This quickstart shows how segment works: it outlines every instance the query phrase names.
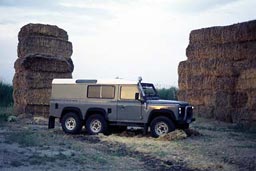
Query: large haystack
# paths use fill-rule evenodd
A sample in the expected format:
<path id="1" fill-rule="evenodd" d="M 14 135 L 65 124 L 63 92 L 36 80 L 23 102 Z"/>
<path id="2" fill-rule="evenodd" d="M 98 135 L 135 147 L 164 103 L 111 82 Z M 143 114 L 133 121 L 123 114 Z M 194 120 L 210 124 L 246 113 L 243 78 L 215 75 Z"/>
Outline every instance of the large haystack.
<path id="1" fill-rule="evenodd" d="M 190 34 L 190 41 L 186 51 L 188 59 L 185 61 L 180 62 L 178 70 L 179 76 L 179 86 L 180 90 L 178 94 L 178 99 L 188 101 L 195 106 L 195 113 L 202 116 L 230 122 L 256 122 L 256 20 L 222 27 L 217 27 L 205 28 L 197 30 L 193 30 Z"/>
<path id="2" fill-rule="evenodd" d="M 51 90 L 51 83 L 54 78 L 72 78 L 72 74 L 74 67 L 71 59 L 72 51 L 72 43 L 68 41 L 68 36 L 66 31 L 55 26 L 39 24 L 29 24 L 22 27 L 18 36 L 19 43 L 18 44 L 18 58 L 15 63 L 15 75 L 13 79 L 14 93 L 13 92 L 14 100 L 14 109 L 17 114 L 26 113 L 42 116 L 47 116 L 49 112 L 49 101 Z"/>

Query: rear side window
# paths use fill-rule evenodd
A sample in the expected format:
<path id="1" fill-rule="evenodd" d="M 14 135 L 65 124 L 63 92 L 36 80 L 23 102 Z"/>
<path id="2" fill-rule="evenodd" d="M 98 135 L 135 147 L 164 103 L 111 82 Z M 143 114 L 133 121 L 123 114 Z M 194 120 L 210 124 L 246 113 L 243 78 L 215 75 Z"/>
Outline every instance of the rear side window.
<path id="1" fill-rule="evenodd" d="M 100 92 L 101 86 L 88 86 L 88 90 L 87 95 L 88 98 L 100 98 Z"/>
<path id="2" fill-rule="evenodd" d="M 114 86 L 104 85 L 90 85 L 89 87 L 88 85 L 87 92 L 87 97 L 90 98 L 96 98 L 109 99 L 113 99 L 115 95 L 115 88 Z"/>

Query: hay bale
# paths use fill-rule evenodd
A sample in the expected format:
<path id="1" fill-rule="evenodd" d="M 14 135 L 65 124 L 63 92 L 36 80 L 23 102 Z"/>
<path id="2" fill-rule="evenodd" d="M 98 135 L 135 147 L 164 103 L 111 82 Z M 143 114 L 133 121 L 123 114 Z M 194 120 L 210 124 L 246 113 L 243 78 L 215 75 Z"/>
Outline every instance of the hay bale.
<path id="1" fill-rule="evenodd" d="M 29 113 L 33 115 L 34 116 L 41 116 L 48 117 L 49 111 L 49 105 L 26 105 L 25 109 L 25 113 Z"/>
<path id="2" fill-rule="evenodd" d="M 167 134 L 161 136 L 157 138 L 158 140 L 163 141 L 170 141 L 184 139 L 188 137 L 185 131 L 181 130 L 177 130 L 170 132 Z"/>
<path id="3" fill-rule="evenodd" d="M 28 104 L 49 105 L 49 102 L 51 94 L 51 89 L 16 89 L 14 92 L 15 102 L 19 104 L 24 104 L 24 105 Z"/>
<path id="4" fill-rule="evenodd" d="M 230 122 L 238 122 L 242 121 L 252 122 L 256 109 L 256 60 L 256 20 L 248 22 L 242 23 L 229 26 L 206 28 L 192 31 L 190 35 L 190 41 L 186 51 L 188 59 L 187 61 L 182 61 L 179 65 L 178 71 L 179 77 L 179 86 L 178 99 L 190 102 L 195 106 L 195 112 L 200 116 L 215 118 L 215 119 Z"/>
<path id="5" fill-rule="evenodd" d="M 57 57 L 71 58 L 70 57 L 72 54 L 72 43 L 67 41 L 65 41 L 55 38 L 51 37 L 35 36 L 30 36 L 23 39 L 23 40 L 18 43 L 18 57 L 24 58 L 25 57 L 31 55 L 29 56 L 36 54 L 49 55 Z"/>
<path id="6" fill-rule="evenodd" d="M 51 88 L 52 86 L 52 80 L 55 78 L 72 78 L 72 73 L 59 73 L 41 72 L 31 72 L 28 70 L 25 71 L 20 73 L 17 73 L 14 75 L 13 84 L 16 87 L 21 87 L 19 88 L 25 87 L 29 89 L 36 89 L 47 88 Z"/>
<path id="7" fill-rule="evenodd" d="M 240 90 L 240 91 L 244 90 L 255 89 L 256 87 L 256 68 L 252 68 L 250 69 L 246 69 L 242 71 L 241 72 L 238 78 L 237 85 L 236 84 L 236 89 Z"/>
<path id="8" fill-rule="evenodd" d="M 198 59 L 219 58 L 223 59 L 227 59 L 231 61 L 233 60 L 237 61 L 241 60 L 246 59 L 249 57 L 252 58 L 256 58 L 256 54 L 252 50 L 256 48 L 256 42 L 250 42 L 246 41 L 248 42 L 235 43 L 219 44 L 215 44 L 211 45 L 205 44 L 200 45 L 194 44 L 189 44 L 186 50 L 186 54 L 189 59 L 193 60 Z"/>
<path id="9" fill-rule="evenodd" d="M 43 36 L 56 38 L 67 41 L 68 39 L 68 35 L 66 31 L 56 26 L 52 25 L 38 24 L 34 24 L 30 23 L 22 27 L 19 32 L 18 36 L 18 40 L 21 41 L 25 38 L 29 36 Z"/>
<path id="10" fill-rule="evenodd" d="M 18 58 L 14 64 L 15 70 L 15 74 L 13 80 L 14 92 L 13 90 L 14 104 L 14 112 L 17 114 L 31 114 L 46 117 L 49 113 L 49 103 L 51 92 L 52 80 L 55 78 L 72 78 L 72 74 L 74 67 L 71 57 L 72 53 L 72 43 L 68 41 L 68 36 L 66 31 L 55 26 L 38 24 L 29 24 L 21 28 L 18 38 L 19 39 L 18 48 Z"/>
<path id="11" fill-rule="evenodd" d="M 246 106 L 248 102 L 248 96 L 246 92 L 236 92 L 232 94 L 231 102 L 231 106 L 234 108 L 241 108 L 246 107 Z"/>
<path id="12" fill-rule="evenodd" d="M 15 63 L 14 67 L 15 67 L 16 72 L 22 72 L 28 70 L 35 72 L 48 72 L 69 73 L 73 72 L 74 67 L 73 63 L 71 59 L 59 58 L 50 56 L 35 54 L 37 55 L 26 56 L 28 57 L 22 58 L 18 58 Z"/>
<path id="13" fill-rule="evenodd" d="M 227 26 L 221 26 L 206 28 L 191 31 L 190 36 L 190 44 L 223 44 L 233 42 L 238 42 L 236 43 L 247 41 L 255 41 L 256 39 L 256 20 L 252 20 L 252 21 L 245 22 L 231 25 Z"/>

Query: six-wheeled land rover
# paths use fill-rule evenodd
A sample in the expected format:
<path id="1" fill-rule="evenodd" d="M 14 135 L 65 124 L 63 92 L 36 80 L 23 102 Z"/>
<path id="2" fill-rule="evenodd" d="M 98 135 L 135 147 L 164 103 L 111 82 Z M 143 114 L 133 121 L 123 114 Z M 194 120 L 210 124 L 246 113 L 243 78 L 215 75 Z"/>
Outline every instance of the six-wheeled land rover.
<path id="1" fill-rule="evenodd" d="M 109 80 L 71 79 L 54 79 L 52 83 L 52 91 L 50 105 L 49 128 L 54 128 L 55 122 L 55 118 L 59 118 L 63 131 L 72 134 L 79 133 L 84 125 L 89 134 L 106 133 L 114 129 L 122 130 L 130 126 L 140 127 L 144 128 L 144 134 L 150 129 L 151 135 L 154 137 L 158 137 L 174 130 L 177 128 L 188 128 L 190 123 L 193 121 L 193 107 L 186 102 L 165 100 L 160 100 L 154 85 L 150 83 L 144 83 L 140 81 L 128 81 L 120 79 Z"/>

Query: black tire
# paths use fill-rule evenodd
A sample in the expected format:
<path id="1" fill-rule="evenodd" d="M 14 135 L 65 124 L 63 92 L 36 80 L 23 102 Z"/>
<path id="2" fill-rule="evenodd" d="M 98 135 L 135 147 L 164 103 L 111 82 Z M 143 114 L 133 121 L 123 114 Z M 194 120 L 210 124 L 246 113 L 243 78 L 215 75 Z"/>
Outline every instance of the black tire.
<path id="1" fill-rule="evenodd" d="M 75 113 L 71 112 L 67 113 L 66 113 L 61 120 L 61 125 L 64 132 L 68 134 L 76 134 L 80 133 L 83 125 L 82 126 L 82 121 L 79 116 Z"/>
<path id="2" fill-rule="evenodd" d="M 86 121 L 86 130 L 87 130 L 89 134 L 94 135 L 98 134 L 99 133 L 105 133 L 103 134 L 107 133 L 107 123 L 105 119 L 102 115 L 98 114 L 94 114 L 90 116 Z"/>
<path id="3" fill-rule="evenodd" d="M 160 136 L 169 133 L 167 132 L 171 132 L 175 130 L 176 129 L 174 123 L 168 118 L 164 116 L 160 116 L 155 118 L 151 121 L 150 128 L 151 136 L 156 138 Z"/>

